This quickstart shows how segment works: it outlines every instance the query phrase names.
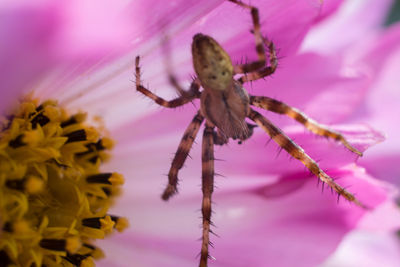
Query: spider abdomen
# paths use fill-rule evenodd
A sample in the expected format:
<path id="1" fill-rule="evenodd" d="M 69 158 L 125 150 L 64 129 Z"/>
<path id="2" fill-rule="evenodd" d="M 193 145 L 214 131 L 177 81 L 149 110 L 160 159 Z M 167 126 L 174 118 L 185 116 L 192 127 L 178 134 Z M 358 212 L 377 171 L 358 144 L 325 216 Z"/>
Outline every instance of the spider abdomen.
<path id="1" fill-rule="evenodd" d="M 203 91 L 201 98 L 201 111 L 204 116 L 218 128 L 223 135 L 228 138 L 244 140 L 248 138 L 251 132 L 245 120 L 249 113 L 250 106 L 249 105 L 249 97 L 247 93 L 239 83 L 234 80 L 231 86 L 228 90 L 223 91 L 207 90 Z"/>

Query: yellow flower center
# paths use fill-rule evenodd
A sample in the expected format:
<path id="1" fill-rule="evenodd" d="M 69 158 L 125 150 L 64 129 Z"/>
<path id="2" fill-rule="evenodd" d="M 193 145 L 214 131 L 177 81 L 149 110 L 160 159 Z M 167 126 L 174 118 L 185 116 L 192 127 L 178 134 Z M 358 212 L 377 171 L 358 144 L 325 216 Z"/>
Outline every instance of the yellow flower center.
<path id="1" fill-rule="evenodd" d="M 0 266 L 94 266 L 94 260 L 102 256 L 102 251 L 91 243 L 95 238 L 103 238 L 114 230 L 121 231 L 128 226 L 127 219 L 107 214 L 114 197 L 119 194 L 124 180 L 122 175 L 117 173 L 99 173 L 100 164 L 109 158 L 108 150 L 113 147 L 112 139 L 103 136 L 96 128 L 85 124 L 86 114 L 80 113 L 70 116 L 54 101 L 47 101 L 40 104 L 35 100 L 25 100 L 14 113 L 0 122 Z"/>

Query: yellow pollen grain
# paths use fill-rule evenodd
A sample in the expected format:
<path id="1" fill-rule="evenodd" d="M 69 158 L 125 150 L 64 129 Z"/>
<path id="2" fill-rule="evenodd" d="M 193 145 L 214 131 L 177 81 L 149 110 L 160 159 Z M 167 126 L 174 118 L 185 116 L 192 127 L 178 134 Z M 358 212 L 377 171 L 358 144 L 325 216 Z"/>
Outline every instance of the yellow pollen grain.
<path id="1" fill-rule="evenodd" d="M 115 223 L 108 214 L 107 216 L 104 217 L 104 219 L 100 219 L 101 226 L 101 230 L 102 230 L 106 233 L 111 233 L 114 227 Z"/>
<path id="2" fill-rule="evenodd" d="M 43 133 L 40 129 L 36 129 L 38 130 L 27 131 L 24 133 L 23 142 L 31 146 L 35 146 L 38 145 L 39 142 L 43 140 L 44 136 L 43 137 Z"/>
<path id="3" fill-rule="evenodd" d="M 81 262 L 81 267 L 94 267 L 95 265 L 95 264 L 92 257 L 89 257 L 85 259 Z"/>
<path id="4" fill-rule="evenodd" d="M 110 181 L 112 185 L 120 185 L 124 184 L 124 179 L 123 175 L 122 175 L 118 173 L 113 173 L 111 177 L 109 179 L 109 183 Z"/>
<path id="5" fill-rule="evenodd" d="M 78 122 L 82 122 L 86 120 L 87 116 L 87 113 L 79 113 L 75 115 L 74 114 L 74 119 Z"/>
<path id="6" fill-rule="evenodd" d="M 26 114 L 30 114 L 34 112 L 35 112 L 36 106 L 37 108 L 37 103 L 34 103 L 37 101 L 34 101 L 30 102 L 26 102 L 22 103 L 20 107 L 21 107 L 21 112 L 25 113 Z"/>
<path id="7" fill-rule="evenodd" d="M 38 193 L 43 190 L 44 185 L 44 181 L 40 178 L 36 176 L 31 176 L 27 178 L 27 183 L 26 181 L 25 189 L 28 194 L 34 194 Z"/>
<path id="8" fill-rule="evenodd" d="M 113 148 L 114 144 L 113 140 L 109 138 L 106 137 L 102 139 L 102 144 L 105 148 L 109 149 Z"/>
<path id="9" fill-rule="evenodd" d="M 61 114 L 60 110 L 52 106 L 47 106 L 44 111 L 43 114 L 43 115 L 47 117 L 52 121 L 58 120 L 61 116 Z"/>
<path id="10" fill-rule="evenodd" d="M 99 175 L 101 166 L 110 156 L 109 150 L 113 147 L 113 140 L 96 127 L 86 124 L 86 113 L 80 112 L 71 116 L 52 99 L 41 103 L 37 100 L 26 99 L 10 113 L 0 117 L 0 247 L 1 265 L 5 260 L 7 266 L 67 266 L 95 266 L 94 260 L 103 257 L 103 251 L 92 244 L 95 238 L 103 238 L 115 230 L 120 231 L 129 226 L 128 222 L 120 217 L 115 221 L 106 213 L 121 190 L 124 179 L 121 174 L 114 172 L 106 189 L 103 183 L 87 183 L 86 178 L 91 175 Z M 91 222 L 91 218 L 103 218 L 98 221 Z M 83 225 L 84 220 L 88 222 L 88 226 Z"/>
<path id="11" fill-rule="evenodd" d="M 66 247 L 65 247 L 68 252 L 74 254 L 81 246 L 82 245 L 80 240 L 79 237 L 70 237 L 66 239 Z"/>
<path id="12" fill-rule="evenodd" d="M 30 227 L 28 222 L 24 220 L 22 220 L 15 222 L 13 225 L 13 232 L 17 235 L 28 233 L 31 231 Z"/>
<path id="13" fill-rule="evenodd" d="M 92 254 L 93 258 L 95 259 L 99 259 L 104 258 L 104 254 L 102 250 L 97 249 L 93 251 Z"/>
<path id="14" fill-rule="evenodd" d="M 85 130 L 87 138 L 87 140 L 93 142 L 99 138 L 98 132 L 97 132 L 95 128 L 90 127 L 86 129 Z"/>
<path id="15" fill-rule="evenodd" d="M 129 227 L 129 222 L 126 218 L 122 217 L 118 219 L 116 224 L 115 228 L 118 232 L 122 232 L 124 230 Z"/>

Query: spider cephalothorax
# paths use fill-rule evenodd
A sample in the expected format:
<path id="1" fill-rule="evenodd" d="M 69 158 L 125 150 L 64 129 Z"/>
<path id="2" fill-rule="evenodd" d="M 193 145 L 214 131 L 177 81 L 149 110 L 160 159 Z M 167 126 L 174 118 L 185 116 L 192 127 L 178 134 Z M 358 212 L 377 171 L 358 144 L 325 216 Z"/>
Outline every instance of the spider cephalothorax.
<path id="1" fill-rule="evenodd" d="M 177 89 L 181 96 L 171 101 L 167 101 L 157 96 L 141 85 L 140 76 L 139 55 L 136 59 L 136 89 L 160 105 L 169 108 L 174 108 L 185 104 L 195 99 L 200 98 L 201 107 L 185 131 L 172 163 L 168 176 L 168 184 L 162 195 L 163 200 L 167 200 L 177 192 L 178 172 L 183 166 L 201 125 L 205 119 L 202 146 L 202 184 L 203 200 L 202 204 L 203 228 L 200 266 L 207 266 L 210 227 L 211 223 L 211 197 L 214 186 L 214 159 L 213 146 L 226 144 L 231 139 L 245 140 L 251 136 L 254 126 L 246 122 L 246 118 L 250 119 L 266 132 L 281 147 L 293 157 L 299 160 L 315 175 L 323 182 L 327 184 L 341 196 L 358 205 L 364 207 L 352 194 L 339 185 L 320 168 L 317 163 L 306 154 L 303 149 L 291 140 L 288 136 L 261 114 L 251 108 L 253 106 L 289 116 L 305 126 L 309 130 L 315 134 L 335 139 L 340 142 L 351 151 L 361 156 L 363 154 L 348 143 L 346 139 L 339 133 L 310 119 L 300 111 L 281 102 L 265 96 L 257 96 L 249 95 L 242 85 L 246 82 L 255 81 L 271 74 L 277 69 L 277 59 L 273 43 L 261 36 L 258 9 L 236 0 L 228 0 L 242 7 L 250 10 L 254 26 L 253 32 L 255 37 L 258 60 L 247 64 L 234 65 L 226 51 L 211 37 L 199 33 L 194 36 L 192 46 L 193 65 L 197 76 L 192 83 L 188 92 L 182 89 L 173 75 L 169 73 L 171 84 Z M 266 59 L 265 47 L 268 48 L 269 66 Z M 235 74 L 245 74 L 238 79 L 234 79 Z"/>

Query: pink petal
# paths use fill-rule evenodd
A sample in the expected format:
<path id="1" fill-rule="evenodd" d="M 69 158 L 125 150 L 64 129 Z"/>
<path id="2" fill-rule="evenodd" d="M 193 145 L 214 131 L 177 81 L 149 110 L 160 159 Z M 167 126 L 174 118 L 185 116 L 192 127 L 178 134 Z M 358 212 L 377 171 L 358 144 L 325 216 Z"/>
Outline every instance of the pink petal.
<path id="1" fill-rule="evenodd" d="M 115 50 L 127 49 L 132 36 L 130 36 L 132 20 L 128 18 L 124 11 L 126 7 L 125 1 L 119 0 L 110 2 L 105 0 L 70 0 L 64 1 L 58 4 L 62 17 L 62 26 L 57 33 L 55 44 L 58 57 L 85 57 L 85 61 L 95 56 L 101 57 L 108 53 L 115 52 Z"/>
<path id="2" fill-rule="evenodd" d="M 359 161 L 360 165 L 368 169 L 368 172 L 375 177 L 382 180 L 389 182 L 393 184 L 400 185 L 399 175 L 400 173 L 400 164 L 399 166 L 400 158 L 400 152 L 389 152 L 385 153 L 378 151 L 373 150 L 368 152 L 368 156 L 364 158 Z"/>
<path id="3" fill-rule="evenodd" d="M 387 133 L 387 141 L 371 150 L 371 154 L 379 155 L 386 154 L 397 154 L 400 146 L 400 140 L 398 137 L 400 134 L 400 127 L 398 123 L 397 116 L 399 112 L 398 104 L 400 100 L 400 92 L 397 85 L 400 84 L 400 78 L 398 74 L 400 67 L 400 23 L 389 29 L 388 31 L 380 36 L 369 51 L 358 63 L 362 65 L 377 77 L 377 81 L 372 86 L 363 107 L 357 114 L 356 121 L 364 121 L 368 120 L 368 123 L 381 131 Z"/>
<path id="4" fill-rule="evenodd" d="M 216 247 L 210 252 L 218 259 L 211 264 L 217 266 L 265 266 L 265 262 L 269 262 L 273 266 L 314 266 L 322 261 L 335 250 L 344 235 L 355 226 L 366 211 L 342 200 L 337 204 L 336 196 L 326 193 L 322 194 L 315 186 L 315 182 L 305 175 L 300 174 L 281 177 L 277 183 L 259 182 L 250 185 L 245 177 L 233 179 L 225 178 L 217 178 L 218 187 L 214 195 L 214 209 L 213 222 L 217 225 L 214 229 L 220 238 L 211 237 Z M 114 266 L 124 266 L 124 263 L 131 261 L 144 266 L 184 266 L 196 264 L 196 256 L 200 248 L 200 242 L 195 240 L 200 236 L 199 221 L 199 211 L 201 196 L 198 179 L 185 179 L 185 184 L 190 184 L 190 188 L 197 188 L 198 194 L 180 194 L 166 203 L 159 200 L 150 201 L 152 194 L 142 198 L 134 194 L 125 194 L 119 211 L 127 213 L 131 218 L 132 226 L 126 234 L 102 244 L 110 257 L 99 266 L 106 266 L 112 262 Z M 386 201 L 386 191 L 376 186 L 362 170 L 354 167 L 350 167 L 336 173 L 342 183 L 352 185 L 351 190 L 357 192 L 357 196 L 369 206 L 374 207 Z M 126 188 L 134 188 L 133 184 Z"/>
<path id="5" fill-rule="evenodd" d="M 394 202 L 390 202 L 388 201 L 378 207 L 373 211 L 368 213 L 363 217 L 358 226 L 358 229 L 370 232 L 379 232 L 386 231 L 394 234 L 398 229 L 400 222 L 400 215 L 398 205 Z M 389 196 L 392 190 L 392 196 L 394 200 L 398 195 L 398 190 L 392 186 L 387 185 Z M 385 186 L 385 184 L 381 183 L 382 186 Z"/>
<path id="6" fill-rule="evenodd" d="M 222 158 L 224 161 L 216 163 L 216 171 L 226 176 L 233 174 L 262 174 L 266 173 L 273 174 L 286 174 L 307 170 L 301 162 L 292 158 L 284 151 L 280 152 L 280 147 L 271 140 L 263 133 L 258 133 L 250 140 L 243 145 L 230 145 L 229 148 L 222 148 L 220 153 L 215 154 L 217 158 Z M 309 156 L 316 161 L 321 168 L 328 171 L 356 161 L 359 157 L 339 143 L 323 138 L 314 137 L 313 134 L 305 132 L 301 127 L 291 127 L 286 133 L 299 145 L 300 145 Z M 357 126 L 338 126 L 333 128 L 342 131 L 344 135 L 352 145 L 363 151 L 370 146 L 382 141 L 383 137 L 380 133 L 373 130 L 369 127 L 361 125 Z"/>
<path id="7" fill-rule="evenodd" d="M 53 37 L 60 23 L 58 14 L 56 10 L 53 6 L 33 5 L 23 6 L 12 6 L 8 7 L 1 6 L 0 27 L 0 62 L 0 70 L 1 76 L 0 91 L 1 95 L 0 110 L 1 114 L 10 107 L 22 90 L 32 87 L 35 80 L 42 75 L 48 65 L 52 63 L 54 59 L 48 56 L 42 56 L 47 53 L 51 46 Z"/>
<path id="8" fill-rule="evenodd" d="M 181 0 L 160 4 L 157 0 L 143 1 L 138 0 L 132 3 L 127 12 L 131 12 L 130 16 L 133 18 L 137 18 L 133 26 L 134 28 L 134 43 L 138 44 L 152 39 L 156 36 L 161 37 L 160 35 L 167 30 L 175 33 L 187 27 L 211 11 L 223 2 L 222 0 L 204 0 L 200 1 L 190 0 Z"/>
<path id="9" fill-rule="evenodd" d="M 9 2 L 7 1 L 0 4 L 0 11 L 2 15 L 0 19 L 0 37 L 1 41 L 0 69 L 2 77 L 2 82 L 0 87 L 1 99 L 1 112 L 9 108 L 12 103 L 11 99 L 15 99 L 23 93 L 34 90 L 38 97 L 47 96 L 43 98 L 54 97 L 60 99 L 60 91 L 66 88 L 65 84 L 70 83 L 95 64 L 101 65 L 108 61 L 103 57 L 121 53 L 121 49 L 126 49 L 129 38 L 127 28 L 129 24 L 124 16 L 119 16 L 116 0 L 111 9 L 107 1 L 94 1 L 90 0 L 78 1 L 60 1 L 56 3 L 48 0 L 30 2 L 22 1 Z M 45 82 L 48 88 L 42 88 Z M 96 9 L 92 9 L 95 3 Z"/>
<path id="10" fill-rule="evenodd" d="M 191 2 L 187 1 L 184 3 L 180 2 L 176 6 L 170 5 L 165 5 L 165 9 L 154 9 L 151 1 L 142 5 L 138 2 L 133 3 L 133 14 L 152 14 L 135 24 L 133 32 L 134 38 L 133 45 L 136 52 L 118 63 L 117 69 L 113 67 L 112 72 L 118 75 L 113 81 L 113 90 L 109 90 L 109 80 L 92 82 L 101 88 L 95 93 L 85 93 L 86 97 L 80 97 L 79 101 L 75 102 L 75 107 L 91 105 L 110 125 L 117 127 L 149 109 L 149 105 L 144 101 L 136 101 L 135 97 L 140 96 L 133 91 L 133 84 L 125 82 L 133 79 L 132 70 L 132 63 L 134 56 L 141 55 L 142 77 L 143 83 L 159 95 L 168 99 L 174 97 L 175 90 L 171 88 L 166 75 L 166 67 L 164 63 L 165 53 L 160 47 L 160 43 L 163 37 L 171 36 L 170 42 L 173 72 L 177 75 L 183 86 L 187 87 L 193 73 L 190 48 L 193 35 L 199 32 L 203 32 L 216 38 L 228 51 L 233 57 L 235 61 L 239 61 L 244 57 L 255 58 L 254 38 L 249 30 L 252 26 L 249 13 L 227 1 L 214 10 L 212 10 L 220 1 L 200 1 Z M 320 13 L 320 2 L 298 1 L 289 1 L 277 3 L 264 2 L 253 2 L 260 10 L 263 32 L 267 32 L 273 40 L 277 40 L 279 55 L 284 61 L 286 56 L 295 52 L 299 43 Z M 100 100 L 106 98 L 111 102 L 118 102 L 119 106 L 112 109 L 106 109 Z M 82 89 L 91 88 L 91 83 Z M 296 18 L 296 24 L 289 18 Z M 281 47 L 283 44 L 290 47 L 285 48 Z M 290 8 L 286 8 L 286 3 Z"/>
<path id="11" fill-rule="evenodd" d="M 346 1 L 336 13 L 312 29 L 302 46 L 304 51 L 312 51 L 327 54 L 336 55 L 343 53 L 346 48 L 353 47 L 352 53 L 358 53 L 363 46 L 368 44 L 370 40 L 378 31 L 382 29 L 383 23 L 389 9 L 393 1 L 391 0 L 383 0 L 379 1 L 373 0 L 363 0 L 359 1 Z M 350 52 L 349 57 L 353 56 Z"/>
<path id="12" fill-rule="evenodd" d="M 394 233 L 380 232 L 375 232 L 373 233 L 360 230 L 360 231 L 353 232 L 346 236 L 344 241 L 337 250 L 326 263 L 320 266 L 323 267 L 335 267 L 339 266 L 344 267 L 358 266 L 369 267 L 383 266 L 388 267 L 396 267 L 400 265 L 400 255 L 398 252 L 400 249 L 398 238 Z"/>
<path id="13" fill-rule="evenodd" d="M 354 111 L 365 97 L 366 92 L 371 82 L 369 78 L 360 73 L 352 75 L 347 75 L 343 72 L 341 64 L 342 58 L 335 56 L 330 57 L 317 55 L 312 53 L 307 53 L 288 58 L 280 65 L 272 77 L 252 84 L 252 86 L 245 84 L 250 93 L 254 95 L 266 95 L 286 103 L 301 110 L 318 121 L 325 123 L 331 123 L 340 122 L 354 112 Z"/>
<path id="14" fill-rule="evenodd" d="M 400 41 L 400 23 L 398 23 L 393 25 L 383 32 L 372 41 L 371 41 L 367 51 L 364 51 L 364 55 L 358 59 L 360 61 L 359 64 L 365 64 L 369 67 L 371 74 L 377 74 L 384 71 L 392 69 L 390 68 L 384 67 L 388 60 L 391 60 L 392 55 L 397 53 L 400 48 L 399 39 Z"/>
<path id="15" fill-rule="evenodd" d="M 182 82 L 188 83 L 189 75 L 193 73 L 190 48 L 193 36 L 199 32 L 212 36 L 225 48 L 232 57 L 234 62 L 239 62 L 246 58 L 250 60 L 256 58 L 254 36 L 249 32 L 252 27 L 250 12 L 225 1 L 217 8 L 188 27 L 176 34 L 174 24 L 167 26 L 165 34 L 171 35 L 170 45 L 173 62 L 171 63 L 173 70 L 178 76 Z M 294 54 L 305 35 L 312 25 L 313 21 L 319 14 L 321 5 L 320 1 L 301 1 L 287 0 L 278 2 L 270 0 L 266 1 L 255 1 L 251 3 L 259 8 L 263 33 L 273 40 L 279 51 L 279 58 Z M 162 59 L 166 56 L 161 50 L 154 51 L 154 46 L 159 44 L 162 37 L 161 33 L 154 42 L 141 46 L 138 52 L 142 57 L 143 75 L 143 80 L 150 83 L 151 87 L 159 90 L 163 88 L 170 87 L 165 72 L 165 66 Z M 175 11 L 171 13 L 164 21 L 174 21 Z M 193 16 L 197 16 L 199 12 L 195 12 Z"/>
<path id="16" fill-rule="evenodd" d="M 165 109 L 159 112 L 152 114 L 123 127 L 115 129 L 113 136 L 118 140 L 119 144 L 116 148 L 115 156 L 122 157 L 117 160 L 118 167 L 131 166 L 136 163 L 131 162 L 129 155 L 138 155 L 147 153 L 153 162 L 146 161 L 146 156 L 135 160 L 138 166 L 147 166 L 152 170 L 152 164 L 163 166 L 158 175 L 167 174 L 173 154 L 177 149 L 184 131 L 196 113 L 196 108 L 190 104 L 183 108 L 171 110 Z M 280 153 L 280 147 L 272 141 L 267 134 L 257 127 L 253 136 L 241 146 L 232 140 L 229 144 L 222 147 L 215 147 L 216 167 L 216 172 L 228 177 L 233 174 L 246 174 L 285 173 L 301 171 L 305 169 L 304 165 L 298 161 L 293 159 L 284 151 Z M 322 169 L 332 169 L 355 161 L 358 157 L 347 149 L 340 143 L 316 136 L 300 125 L 295 125 L 283 128 L 286 134 L 305 150 L 311 157 L 319 163 Z M 348 141 L 360 151 L 364 151 L 371 146 L 384 140 L 382 134 L 366 125 L 333 125 L 332 128 L 342 133 Z M 180 177 L 185 177 L 184 174 L 188 172 L 187 168 L 194 174 L 200 173 L 202 127 L 199 132 L 195 143 L 185 164 L 186 168 L 182 169 Z M 159 152 L 150 155 L 146 152 L 153 149 Z M 140 144 L 132 145 L 133 140 L 141 140 Z M 258 155 L 255 159 L 254 155 Z"/>
<path id="17" fill-rule="evenodd" d="M 317 22 L 323 21 L 327 19 L 327 17 L 336 13 L 337 13 L 339 8 L 342 7 L 343 2 L 346 2 L 344 1 L 341 0 L 337 1 L 326 1 L 322 2 L 322 4 L 321 13 L 319 17 L 316 21 Z M 315 27 L 314 25 L 313 29 Z"/>

